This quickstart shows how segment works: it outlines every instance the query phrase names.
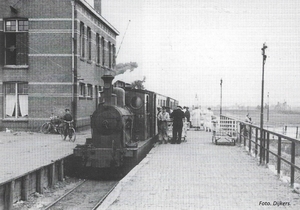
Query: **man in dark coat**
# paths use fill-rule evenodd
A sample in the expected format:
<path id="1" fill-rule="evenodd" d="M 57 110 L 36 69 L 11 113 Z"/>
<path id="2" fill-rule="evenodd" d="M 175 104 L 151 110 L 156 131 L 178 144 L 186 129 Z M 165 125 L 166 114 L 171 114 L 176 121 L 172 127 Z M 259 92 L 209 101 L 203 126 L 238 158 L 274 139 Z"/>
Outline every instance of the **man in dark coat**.
<path id="1" fill-rule="evenodd" d="M 191 125 L 190 118 L 190 116 L 189 107 L 185 107 L 186 109 L 185 113 L 183 114 L 185 114 L 185 118 L 186 118 L 188 123 Z"/>
<path id="2" fill-rule="evenodd" d="M 173 120 L 173 137 L 171 143 L 172 144 L 176 144 L 174 143 L 180 144 L 181 142 L 182 133 L 183 121 L 184 117 L 185 119 L 184 113 L 181 106 L 177 106 L 177 109 L 172 112 L 170 116 Z"/>
<path id="3" fill-rule="evenodd" d="M 73 118 L 71 114 L 69 109 L 65 109 L 65 113 L 63 117 L 61 118 L 65 121 L 63 123 L 64 133 L 65 139 L 68 134 L 69 127 L 69 123 L 65 122 L 67 121 L 69 122 L 73 120 Z"/>

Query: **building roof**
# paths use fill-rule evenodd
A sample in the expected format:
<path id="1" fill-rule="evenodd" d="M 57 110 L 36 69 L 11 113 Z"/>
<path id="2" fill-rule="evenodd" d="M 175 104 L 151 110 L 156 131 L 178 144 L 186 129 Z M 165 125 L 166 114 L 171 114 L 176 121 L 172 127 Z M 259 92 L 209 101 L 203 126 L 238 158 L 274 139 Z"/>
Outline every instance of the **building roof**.
<path id="1" fill-rule="evenodd" d="M 86 7 L 98 18 L 102 21 L 108 26 L 118 35 L 121 33 L 113 26 L 102 16 L 97 12 L 96 11 L 91 5 L 84 0 L 76 0 L 80 2 Z"/>

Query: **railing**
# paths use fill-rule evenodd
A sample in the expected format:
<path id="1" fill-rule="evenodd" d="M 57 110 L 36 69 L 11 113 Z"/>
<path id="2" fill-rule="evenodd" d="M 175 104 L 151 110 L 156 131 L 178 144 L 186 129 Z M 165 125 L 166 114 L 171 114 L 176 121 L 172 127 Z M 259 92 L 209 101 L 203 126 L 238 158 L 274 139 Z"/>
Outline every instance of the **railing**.
<path id="1" fill-rule="evenodd" d="M 220 123 L 226 119 L 228 123 L 227 127 L 236 129 L 237 135 L 237 143 L 247 148 L 250 153 L 255 155 L 255 157 L 259 158 L 259 163 L 262 165 L 266 164 L 269 165 L 274 165 L 277 172 L 278 176 L 282 175 L 289 175 L 290 183 L 292 187 L 295 182 L 295 175 L 300 179 L 300 141 L 294 138 L 265 129 L 260 129 L 260 127 L 229 117 L 225 116 L 220 116 Z"/>

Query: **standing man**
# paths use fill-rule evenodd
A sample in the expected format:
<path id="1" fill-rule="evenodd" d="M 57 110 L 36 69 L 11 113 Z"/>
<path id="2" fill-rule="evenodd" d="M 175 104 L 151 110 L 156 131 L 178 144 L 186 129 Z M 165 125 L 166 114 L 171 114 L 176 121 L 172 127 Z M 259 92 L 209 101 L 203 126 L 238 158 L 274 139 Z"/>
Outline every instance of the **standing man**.
<path id="1" fill-rule="evenodd" d="M 166 112 L 166 107 L 162 107 L 162 112 L 160 112 L 158 116 L 158 120 L 160 121 L 159 140 L 160 145 L 161 144 L 163 143 L 167 144 L 167 137 L 168 139 L 167 134 L 168 124 L 166 123 L 170 120 L 169 115 L 169 114 L 170 113 Z"/>
<path id="2" fill-rule="evenodd" d="M 71 114 L 69 109 L 65 109 L 65 113 L 63 117 L 64 123 L 63 121 L 64 127 L 64 133 L 65 139 L 68 134 L 69 124 L 66 122 L 64 121 L 72 121 L 73 119 L 72 115 Z"/>
<path id="3" fill-rule="evenodd" d="M 189 107 L 186 107 L 186 110 L 184 114 L 186 119 L 188 120 L 186 121 L 190 124 L 188 126 L 190 127 L 191 126 L 190 117 Z"/>
<path id="4" fill-rule="evenodd" d="M 172 112 L 170 116 L 172 119 L 173 117 L 173 137 L 171 143 L 172 144 L 176 144 L 174 143 L 180 144 L 181 142 L 182 133 L 183 121 L 184 117 L 185 119 L 184 113 L 181 106 L 177 106 L 177 109 Z"/>
<path id="5" fill-rule="evenodd" d="M 157 125 L 158 133 L 160 133 L 160 125 L 161 123 L 158 117 L 161 112 L 161 108 L 159 105 L 157 108 L 157 116 L 156 114 L 157 121 Z"/>

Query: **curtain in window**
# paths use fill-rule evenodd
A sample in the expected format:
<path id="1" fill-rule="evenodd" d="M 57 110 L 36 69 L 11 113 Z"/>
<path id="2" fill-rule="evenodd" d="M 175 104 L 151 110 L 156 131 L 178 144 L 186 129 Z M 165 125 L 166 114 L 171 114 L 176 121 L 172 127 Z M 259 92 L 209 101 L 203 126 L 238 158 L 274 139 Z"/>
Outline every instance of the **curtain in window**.
<path id="1" fill-rule="evenodd" d="M 20 112 L 22 117 L 27 116 L 28 116 L 28 95 L 19 95 L 19 96 Z"/>
<path id="2" fill-rule="evenodd" d="M 13 115 L 15 108 L 16 103 L 15 96 L 16 95 L 6 95 L 6 115 L 10 116 L 14 116 Z"/>

